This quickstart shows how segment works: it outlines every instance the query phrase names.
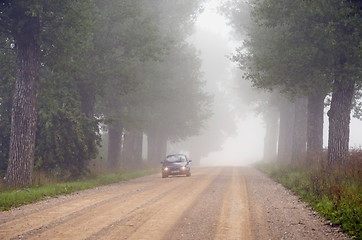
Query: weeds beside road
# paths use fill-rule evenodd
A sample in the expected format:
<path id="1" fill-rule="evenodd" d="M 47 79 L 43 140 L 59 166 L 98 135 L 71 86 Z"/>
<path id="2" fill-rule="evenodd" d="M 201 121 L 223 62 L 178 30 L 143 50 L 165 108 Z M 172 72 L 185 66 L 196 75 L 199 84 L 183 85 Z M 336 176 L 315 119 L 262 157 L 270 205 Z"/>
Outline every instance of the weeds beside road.
<path id="1" fill-rule="evenodd" d="M 351 159 L 345 165 L 332 168 L 328 167 L 324 159 L 322 162 L 312 164 L 302 163 L 261 163 L 256 167 L 265 172 L 276 181 L 279 182 L 300 196 L 302 200 L 308 202 L 317 212 L 323 216 L 333 224 L 340 225 L 343 231 L 356 239 L 362 240 L 362 150 L 353 151 Z"/>

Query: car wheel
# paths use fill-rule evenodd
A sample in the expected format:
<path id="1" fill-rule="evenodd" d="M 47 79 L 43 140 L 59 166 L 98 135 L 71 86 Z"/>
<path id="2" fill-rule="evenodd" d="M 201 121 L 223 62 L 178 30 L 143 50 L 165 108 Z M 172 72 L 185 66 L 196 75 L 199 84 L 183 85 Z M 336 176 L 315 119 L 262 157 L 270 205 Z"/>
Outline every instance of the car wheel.
<path id="1" fill-rule="evenodd" d="M 166 174 L 162 174 L 162 178 L 167 178 L 169 176 Z"/>

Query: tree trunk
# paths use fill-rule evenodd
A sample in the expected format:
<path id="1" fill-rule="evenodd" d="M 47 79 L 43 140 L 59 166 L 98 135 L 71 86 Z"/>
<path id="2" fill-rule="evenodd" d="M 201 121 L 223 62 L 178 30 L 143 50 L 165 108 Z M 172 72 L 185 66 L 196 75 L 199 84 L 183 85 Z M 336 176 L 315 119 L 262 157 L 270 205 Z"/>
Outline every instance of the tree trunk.
<path id="1" fill-rule="evenodd" d="M 307 128 L 307 161 L 310 163 L 321 160 L 322 156 L 323 148 L 323 140 L 324 108 L 324 104 L 325 94 L 319 93 L 321 94 L 310 95 L 308 98 L 308 106 L 307 123 L 308 121 Z"/>
<path id="2" fill-rule="evenodd" d="M 293 133 L 293 138 L 292 143 L 293 141 L 292 152 L 292 160 L 296 162 L 299 162 L 305 159 L 306 153 L 307 131 L 307 98 L 305 97 L 298 97 L 295 101 L 295 112 L 294 116 Z"/>
<path id="3" fill-rule="evenodd" d="M 328 165 L 330 166 L 336 164 L 344 164 L 349 156 L 349 134 L 350 118 L 352 103 L 353 93 L 354 95 L 355 81 L 340 81 L 336 80 L 334 81 L 332 98 L 330 110 L 328 111 L 329 123 L 328 155 Z"/>
<path id="4" fill-rule="evenodd" d="M 35 144 L 37 117 L 37 109 L 39 88 L 40 52 L 39 38 L 40 28 L 39 17 L 26 13 L 27 10 L 19 6 L 15 14 L 18 14 L 14 20 L 14 26 L 13 33 L 16 45 L 17 55 L 16 59 L 17 63 L 16 80 L 12 106 L 11 129 L 9 159 L 6 177 L 7 185 L 19 187 L 31 184 L 34 160 Z"/>
<path id="5" fill-rule="evenodd" d="M 122 150 L 122 157 L 121 155 L 122 161 L 122 166 L 131 167 L 137 166 L 142 163 L 142 153 L 143 137 L 143 133 L 138 131 L 132 130 L 134 131 L 126 131 L 124 135 L 124 146 Z"/>
<path id="6" fill-rule="evenodd" d="M 118 169 L 120 167 L 121 151 L 123 135 L 123 129 L 120 125 L 119 123 L 114 122 L 109 125 L 108 130 L 108 161 L 107 159 L 109 169 L 112 170 Z"/>
<path id="7" fill-rule="evenodd" d="M 266 125 L 266 134 L 264 140 L 264 159 L 267 160 L 275 160 L 277 155 L 277 149 L 278 131 L 278 127 L 279 113 L 274 109 L 269 110 L 264 116 L 264 118 Z"/>
<path id="8" fill-rule="evenodd" d="M 294 113 L 294 104 L 284 97 L 281 101 L 280 108 L 280 119 L 279 130 L 278 153 L 278 161 L 283 161 L 290 162 L 292 153 L 293 139 L 293 135 Z"/>
<path id="9" fill-rule="evenodd" d="M 161 161 L 163 161 L 166 155 L 167 151 L 167 139 L 162 133 L 162 132 L 157 131 L 153 130 L 148 133 L 148 161 L 150 165 L 155 166 L 159 165 Z"/>

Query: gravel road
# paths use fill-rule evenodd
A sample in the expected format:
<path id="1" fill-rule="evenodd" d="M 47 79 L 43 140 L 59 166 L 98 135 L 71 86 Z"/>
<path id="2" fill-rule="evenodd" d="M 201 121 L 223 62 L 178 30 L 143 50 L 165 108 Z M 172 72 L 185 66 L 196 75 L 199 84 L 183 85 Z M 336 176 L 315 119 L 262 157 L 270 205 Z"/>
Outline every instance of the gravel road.
<path id="1" fill-rule="evenodd" d="M 198 239 L 241 239 L 319 239 L 349 239 L 321 218 L 304 203 L 300 202 L 296 196 L 255 169 L 247 167 L 193 167 L 192 177 L 175 176 L 163 179 L 160 174 L 144 177 L 125 182 L 79 192 L 66 196 L 61 196 L 0 213 L 0 239 L 153 239 L 185 239 L 189 240 Z"/>

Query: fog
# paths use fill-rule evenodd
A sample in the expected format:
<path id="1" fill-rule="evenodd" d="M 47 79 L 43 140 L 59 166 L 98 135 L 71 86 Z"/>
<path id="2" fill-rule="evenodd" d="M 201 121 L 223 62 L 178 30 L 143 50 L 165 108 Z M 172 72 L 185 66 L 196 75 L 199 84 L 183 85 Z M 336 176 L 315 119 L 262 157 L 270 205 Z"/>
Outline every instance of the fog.
<path id="1" fill-rule="evenodd" d="M 220 150 L 216 151 L 212 151 L 201 159 L 201 165 L 245 165 L 260 160 L 263 156 L 263 140 L 265 132 L 262 121 L 253 110 L 240 101 L 239 85 L 235 80 L 235 73 L 237 66 L 231 62 L 228 58 L 234 50 L 236 46 L 230 35 L 231 29 L 227 26 L 226 21 L 216 10 L 218 1 L 209 1 L 205 6 L 205 10 L 199 17 L 196 23 L 196 29 L 195 33 L 190 40 L 199 50 L 203 63 L 202 70 L 204 74 L 204 78 L 207 83 L 206 85 L 207 91 L 214 95 L 214 104 L 223 106 L 228 112 L 219 117 L 219 122 L 215 125 L 207 125 L 207 129 L 221 127 L 230 121 L 226 118 L 231 118 L 232 124 L 232 129 L 224 133 L 225 137 L 220 142 Z M 213 107 L 214 115 L 220 115 L 217 108 Z M 209 144 L 200 142 L 199 144 Z"/>
<path id="2" fill-rule="evenodd" d="M 263 159 L 263 153 L 265 129 L 262 119 L 253 108 L 242 102 L 242 94 L 253 94 L 256 92 L 245 83 L 245 89 L 240 90 L 240 84 L 235 81 L 243 81 L 234 76 L 237 68 L 227 57 L 231 55 L 239 43 L 236 43 L 231 36 L 231 28 L 227 26 L 225 18 L 218 14 L 217 10 L 217 6 L 220 1 L 214 0 L 210 0 L 205 5 L 204 11 L 199 17 L 196 23 L 196 29 L 195 34 L 189 39 L 200 52 L 200 56 L 203 62 L 202 68 L 207 91 L 214 95 L 213 118 L 207 123 L 202 135 L 208 136 L 204 138 L 200 136 L 189 139 L 188 141 L 200 148 L 204 148 L 212 142 L 219 145 L 214 149 L 209 149 L 207 154 L 201 155 L 201 165 L 246 165 Z M 351 119 L 350 147 L 361 147 L 362 143 L 362 121 L 355 119 Z M 325 113 L 324 128 L 324 144 L 326 145 L 328 141 L 328 118 Z M 214 135 L 208 131 L 215 131 L 215 128 L 223 132 L 222 136 L 218 135 Z"/>

